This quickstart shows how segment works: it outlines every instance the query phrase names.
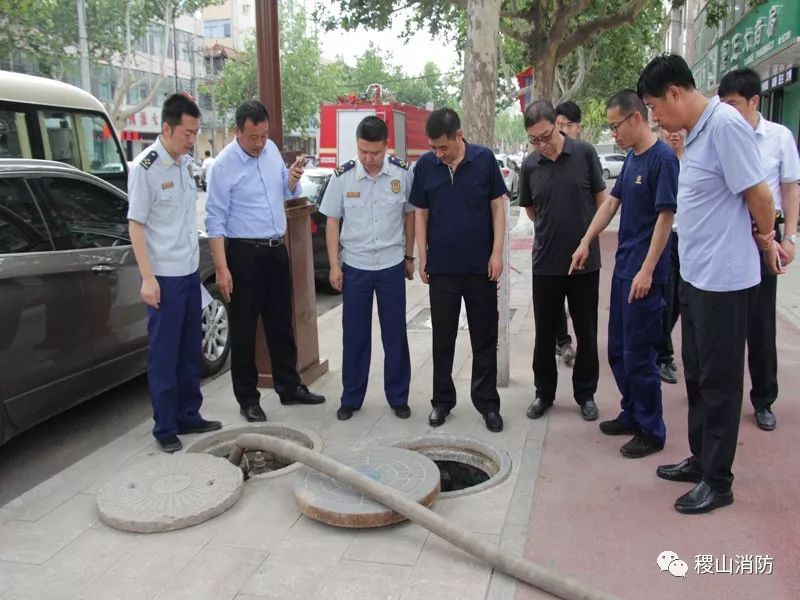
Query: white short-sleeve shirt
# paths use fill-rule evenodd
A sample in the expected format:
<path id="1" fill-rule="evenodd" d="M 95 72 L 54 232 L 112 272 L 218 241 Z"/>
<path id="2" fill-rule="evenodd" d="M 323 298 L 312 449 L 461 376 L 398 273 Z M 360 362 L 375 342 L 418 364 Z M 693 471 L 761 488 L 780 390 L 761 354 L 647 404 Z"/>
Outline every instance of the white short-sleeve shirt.
<path id="1" fill-rule="evenodd" d="M 782 199 L 780 185 L 784 183 L 795 183 L 800 181 L 800 159 L 793 135 L 788 128 L 780 124 L 769 121 L 759 114 L 759 121 L 755 131 L 757 141 L 762 157 L 767 182 L 773 195 L 776 210 L 782 210 Z"/>

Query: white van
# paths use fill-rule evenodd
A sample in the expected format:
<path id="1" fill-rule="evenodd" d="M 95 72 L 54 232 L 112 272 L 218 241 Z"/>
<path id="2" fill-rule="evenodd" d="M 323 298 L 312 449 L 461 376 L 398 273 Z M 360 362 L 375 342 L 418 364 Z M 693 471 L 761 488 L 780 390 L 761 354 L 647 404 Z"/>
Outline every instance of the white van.
<path id="1" fill-rule="evenodd" d="M 127 163 L 117 134 L 103 105 L 91 94 L 79 88 L 59 81 L 0 70 L 0 158 L 27 158 L 52 160 L 71 165 L 101 178 L 123 190 L 127 187 Z"/>

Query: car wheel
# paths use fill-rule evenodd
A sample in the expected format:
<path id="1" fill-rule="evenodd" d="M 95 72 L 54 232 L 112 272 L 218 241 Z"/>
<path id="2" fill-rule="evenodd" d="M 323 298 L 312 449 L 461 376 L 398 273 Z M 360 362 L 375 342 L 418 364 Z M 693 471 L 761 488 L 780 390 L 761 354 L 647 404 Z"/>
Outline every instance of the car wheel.
<path id="1" fill-rule="evenodd" d="M 603 169 L 602 171 L 602 175 L 604 179 L 609 179 L 611 176 L 610 171 L 607 169 Z"/>
<path id="2" fill-rule="evenodd" d="M 230 328 L 228 305 L 223 298 L 221 293 L 215 284 L 211 284 L 206 286 L 213 300 L 202 312 L 202 338 L 203 376 L 209 376 L 218 373 L 226 362 L 231 347 Z"/>

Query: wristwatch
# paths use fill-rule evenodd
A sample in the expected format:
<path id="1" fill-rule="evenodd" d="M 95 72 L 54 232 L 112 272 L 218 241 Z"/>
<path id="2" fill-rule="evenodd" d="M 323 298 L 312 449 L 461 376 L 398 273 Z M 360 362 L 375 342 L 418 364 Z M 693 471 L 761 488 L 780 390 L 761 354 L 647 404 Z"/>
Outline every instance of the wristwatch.
<path id="1" fill-rule="evenodd" d="M 409 261 L 413 262 L 414 261 L 414 257 L 413 256 L 405 255 L 404 257 L 405 261 Z"/>
<path id="2" fill-rule="evenodd" d="M 790 234 L 792 235 L 788 235 L 784 236 L 783 240 L 789 241 L 792 245 L 796 245 L 797 241 L 797 234 Z"/>

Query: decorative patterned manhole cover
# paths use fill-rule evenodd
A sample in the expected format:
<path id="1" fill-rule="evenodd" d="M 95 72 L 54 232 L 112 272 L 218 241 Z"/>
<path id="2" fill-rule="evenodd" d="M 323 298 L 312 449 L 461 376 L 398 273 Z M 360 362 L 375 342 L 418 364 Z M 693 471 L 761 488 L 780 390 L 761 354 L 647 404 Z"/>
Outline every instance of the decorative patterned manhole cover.
<path id="1" fill-rule="evenodd" d="M 335 526 L 356 528 L 377 527 L 405 520 L 403 516 L 384 506 L 343 483 L 312 469 L 304 468 L 298 473 L 295 485 L 295 498 L 304 514 L 316 520 Z M 330 455 L 332 459 L 355 469 L 367 476 L 393 488 L 425 506 L 430 506 L 439 495 L 440 477 L 439 471 L 433 461 L 418 453 L 400 448 L 367 448 Z"/>
<path id="2" fill-rule="evenodd" d="M 126 470 L 106 484 L 98 496 L 97 507 L 102 521 L 114 528 L 130 531 L 147 533 L 180 529 L 206 521 L 222 513 L 236 503 L 240 496 L 243 484 L 243 475 L 241 470 L 224 459 L 205 454 L 182 454 L 171 456 L 161 455 L 151 456 Z"/>

